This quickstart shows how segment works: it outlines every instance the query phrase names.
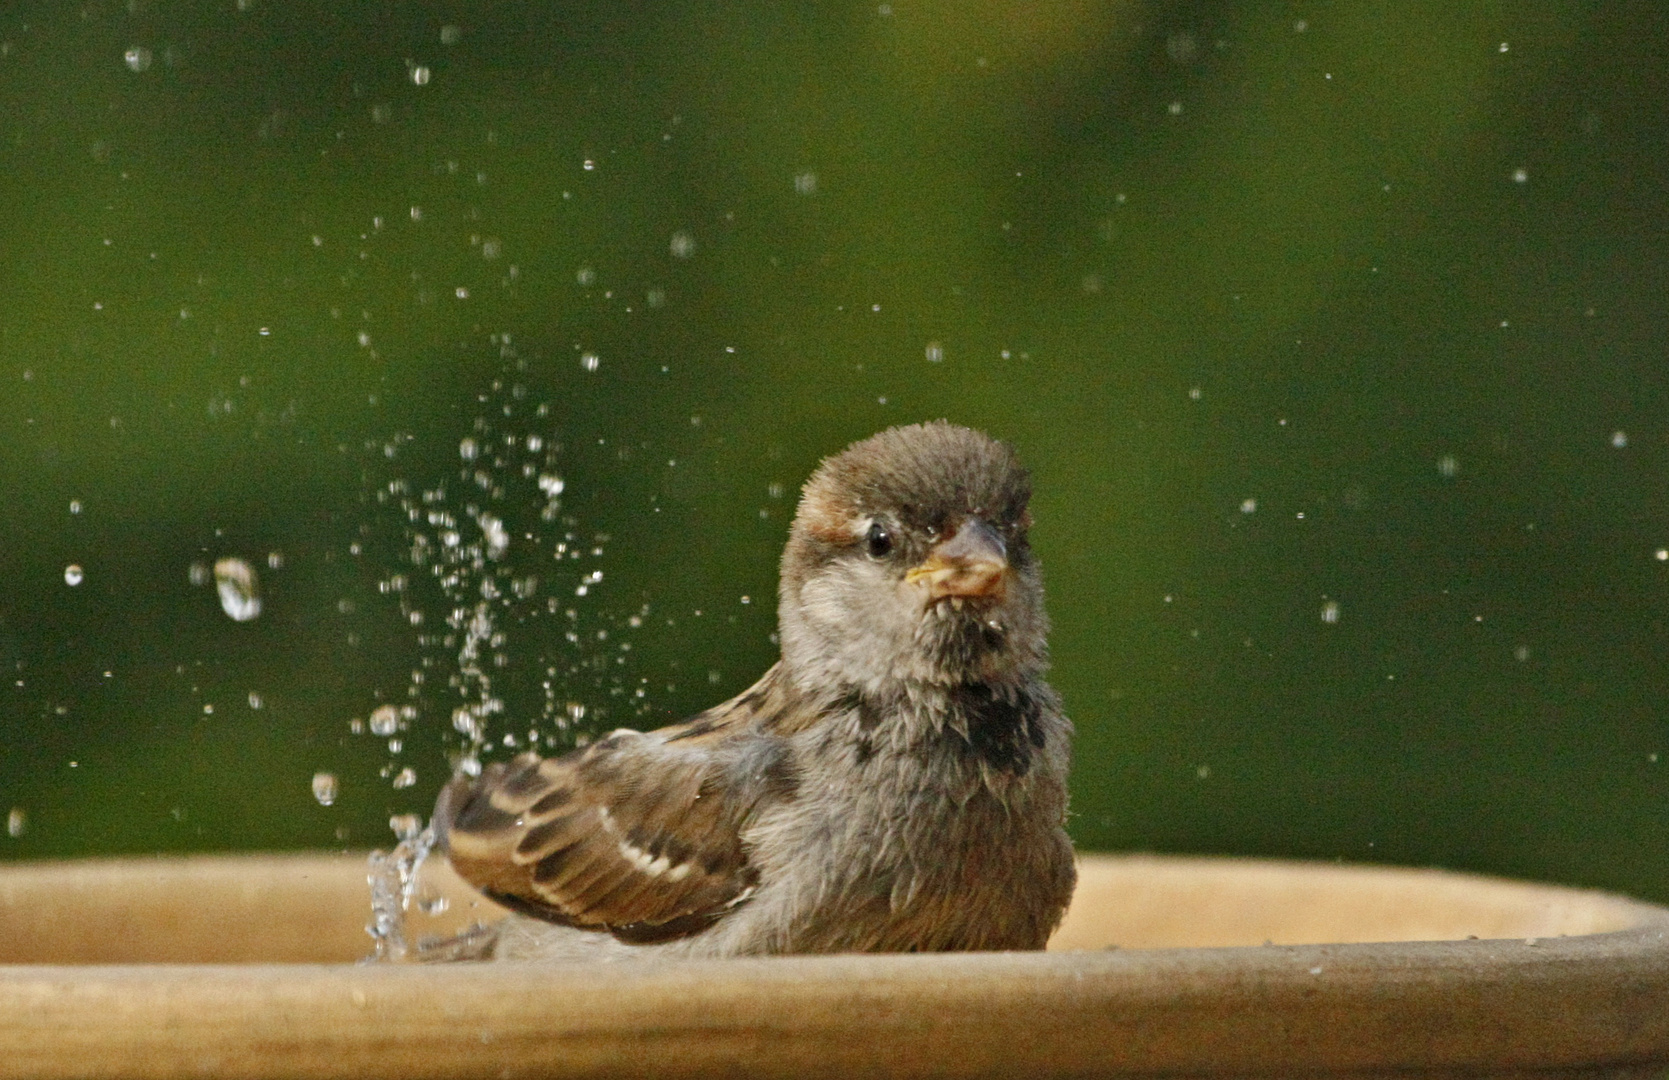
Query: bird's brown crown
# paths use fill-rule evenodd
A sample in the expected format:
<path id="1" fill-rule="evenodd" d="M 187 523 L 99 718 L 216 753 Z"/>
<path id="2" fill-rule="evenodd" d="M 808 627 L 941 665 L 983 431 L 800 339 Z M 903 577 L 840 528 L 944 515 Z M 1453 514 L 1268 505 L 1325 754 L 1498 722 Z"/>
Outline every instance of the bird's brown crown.
<path id="1" fill-rule="evenodd" d="M 1010 446 L 980 432 L 941 421 L 889 428 L 825 460 L 805 485 L 795 527 L 829 544 L 848 541 L 853 519 L 883 513 L 897 514 L 901 524 L 923 532 L 939 532 L 956 517 L 973 515 L 1022 524 L 1031 492 L 1030 478 Z"/>

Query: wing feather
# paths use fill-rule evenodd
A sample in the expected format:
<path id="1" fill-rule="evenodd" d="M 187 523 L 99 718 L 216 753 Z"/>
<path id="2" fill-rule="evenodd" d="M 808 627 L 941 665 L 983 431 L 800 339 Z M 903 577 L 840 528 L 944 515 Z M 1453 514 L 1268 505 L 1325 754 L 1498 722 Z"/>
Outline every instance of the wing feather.
<path id="1" fill-rule="evenodd" d="M 527 754 L 488 767 L 479 778 L 456 777 L 442 796 L 434 815 L 454 869 L 483 892 L 525 913 L 575 927 L 611 932 L 627 941 L 654 941 L 700 931 L 747 899 L 758 880 L 740 836 L 760 797 L 792 797 L 793 781 L 783 775 L 754 776 L 762 764 L 780 774 L 792 767 L 785 752 L 758 752 L 760 740 L 777 741 L 792 694 L 784 690 L 775 667 L 757 685 L 731 701 L 672 727 L 649 733 L 618 731 L 585 750 L 554 760 Z"/>

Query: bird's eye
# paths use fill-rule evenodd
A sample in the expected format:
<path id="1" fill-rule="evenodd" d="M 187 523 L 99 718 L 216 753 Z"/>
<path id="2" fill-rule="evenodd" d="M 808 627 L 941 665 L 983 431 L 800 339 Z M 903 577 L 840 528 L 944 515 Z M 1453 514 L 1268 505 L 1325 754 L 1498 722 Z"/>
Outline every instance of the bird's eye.
<path id="1" fill-rule="evenodd" d="M 877 521 L 871 523 L 866 536 L 866 547 L 870 556 L 877 559 L 883 558 L 892 551 L 894 544 L 893 538 L 889 530 L 881 522 Z"/>

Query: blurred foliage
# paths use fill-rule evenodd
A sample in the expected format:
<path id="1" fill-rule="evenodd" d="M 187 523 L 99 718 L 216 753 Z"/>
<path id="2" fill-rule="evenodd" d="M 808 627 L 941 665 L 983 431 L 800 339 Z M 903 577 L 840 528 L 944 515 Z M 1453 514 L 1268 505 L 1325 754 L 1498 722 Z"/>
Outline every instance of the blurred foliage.
<path id="1" fill-rule="evenodd" d="M 424 811 L 447 773 L 458 643 L 441 640 L 447 602 L 407 556 L 413 527 L 396 495 L 448 487 L 456 504 L 485 469 L 524 573 L 541 560 L 539 598 L 505 608 L 490 653 L 507 708 L 492 733 L 575 733 L 674 719 L 738 690 L 773 660 L 775 564 L 798 485 L 821 456 L 891 423 L 946 416 L 1014 441 L 1037 475 L 1036 541 L 1049 575 L 1057 682 L 1079 727 L 1073 829 L 1081 845 L 1436 864 L 1605 886 L 1669 900 L 1669 687 L 1660 661 L 1669 642 L 1669 368 L 1664 368 L 1669 14 L 1647 2 L 1347 5 L 1054 0 L 813 4 L 371 4 L 22 2 L 0 15 L 0 502 L 0 813 L 16 808 L 0 857 L 385 844 L 389 814 Z M 563 519 L 541 522 L 514 467 L 460 461 L 460 440 L 535 436 L 559 446 Z M 190 573 L 232 554 L 261 572 L 263 614 L 234 623 Z M 350 726 L 383 703 L 414 706 L 399 748 Z M 546 554 L 569 532 L 584 558 L 554 565 Z M 338 777 L 334 806 L 312 798 L 318 772 Z M 558 732 L 570 701 L 588 718 Z"/>

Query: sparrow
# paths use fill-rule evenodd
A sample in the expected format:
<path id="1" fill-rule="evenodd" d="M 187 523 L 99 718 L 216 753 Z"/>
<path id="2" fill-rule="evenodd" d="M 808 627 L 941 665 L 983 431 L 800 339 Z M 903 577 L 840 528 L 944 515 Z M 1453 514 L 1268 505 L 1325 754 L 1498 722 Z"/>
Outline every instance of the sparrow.
<path id="1" fill-rule="evenodd" d="M 1045 680 L 1047 624 L 1039 566 L 1028 543 L 1030 479 L 1009 446 L 976 431 L 942 421 L 887 429 L 823 461 L 804 488 L 780 564 L 780 660 L 742 694 L 679 723 L 652 731 L 618 730 L 582 750 L 548 760 L 529 753 L 449 782 L 433 814 L 437 843 L 461 878 L 515 914 L 476 933 L 459 957 L 549 960 L 645 956 L 720 957 L 767 954 L 1041 949 L 1058 924 L 1076 883 L 1073 850 L 1064 826 L 1072 726 Z"/>

